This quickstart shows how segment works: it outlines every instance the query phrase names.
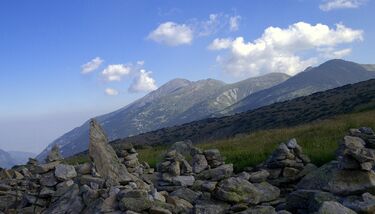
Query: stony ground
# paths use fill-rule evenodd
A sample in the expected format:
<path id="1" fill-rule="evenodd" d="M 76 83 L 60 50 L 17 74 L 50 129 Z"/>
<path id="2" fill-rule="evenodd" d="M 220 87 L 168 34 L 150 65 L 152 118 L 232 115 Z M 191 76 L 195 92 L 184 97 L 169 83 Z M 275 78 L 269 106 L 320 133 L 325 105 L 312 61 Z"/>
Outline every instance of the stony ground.
<path id="1" fill-rule="evenodd" d="M 15 167 L 9 170 L 0 169 L 0 213 L 53 213 L 57 214 L 74 213 L 152 213 L 157 214 L 180 213 L 214 214 L 221 213 L 254 213 L 277 214 L 298 213 L 341 213 L 375 213 L 375 134 L 370 128 L 351 129 L 345 137 L 340 141 L 335 160 L 318 168 L 312 164 L 294 138 L 281 144 L 265 162 L 253 168 L 247 168 L 242 172 L 234 174 L 232 164 L 227 164 L 217 148 L 203 151 L 194 147 L 190 141 L 177 142 L 168 150 L 156 170 L 149 167 L 147 163 L 139 163 L 136 151 L 131 144 L 126 144 L 116 153 L 108 143 L 107 137 L 96 121 L 91 121 L 89 154 L 91 162 L 75 166 L 63 164 L 58 146 L 53 148 L 43 164 L 31 159 L 27 165 Z"/>

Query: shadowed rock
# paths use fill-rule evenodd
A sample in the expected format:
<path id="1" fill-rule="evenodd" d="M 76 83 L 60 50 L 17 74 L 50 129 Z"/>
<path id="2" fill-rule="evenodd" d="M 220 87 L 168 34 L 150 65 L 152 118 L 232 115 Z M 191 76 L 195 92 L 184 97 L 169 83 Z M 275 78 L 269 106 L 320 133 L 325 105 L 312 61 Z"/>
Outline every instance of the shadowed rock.
<path id="1" fill-rule="evenodd" d="M 90 122 L 90 135 L 89 154 L 90 158 L 93 162 L 97 172 L 106 180 L 107 184 L 111 185 L 115 185 L 127 183 L 132 180 L 131 177 L 126 168 L 120 161 L 114 150 L 108 143 L 108 139 L 103 130 L 96 120 L 92 119 Z"/>

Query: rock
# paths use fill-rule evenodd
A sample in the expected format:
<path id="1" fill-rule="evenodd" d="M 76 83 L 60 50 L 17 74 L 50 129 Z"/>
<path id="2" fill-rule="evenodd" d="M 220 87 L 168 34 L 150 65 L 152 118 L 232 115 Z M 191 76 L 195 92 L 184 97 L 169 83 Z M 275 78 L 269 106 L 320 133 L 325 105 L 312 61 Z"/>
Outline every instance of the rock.
<path id="1" fill-rule="evenodd" d="M 253 183 L 259 183 L 265 181 L 266 181 L 266 180 L 270 175 L 270 173 L 266 170 L 261 170 L 259 171 L 250 173 L 250 176 L 248 180 Z"/>
<path id="2" fill-rule="evenodd" d="M 200 154 L 196 154 L 198 155 L 194 155 L 192 161 L 192 169 L 194 173 L 199 173 L 208 168 L 208 163 L 204 155 Z"/>
<path id="3" fill-rule="evenodd" d="M 280 195 L 280 189 L 266 182 L 261 182 L 263 183 L 255 183 L 254 185 L 260 192 L 261 193 L 260 202 L 266 202 L 271 201 L 277 199 Z"/>
<path id="4" fill-rule="evenodd" d="M 370 214 L 371 214 L 375 213 L 375 196 L 370 194 L 371 193 L 365 193 L 360 197 L 356 196 L 352 196 L 348 197 L 343 201 L 343 205 L 359 213 Z"/>
<path id="5" fill-rule="evenodd" d="M 70 165 L 62 164 L 60 164 L 56 166 L 55 173 L 56 178 L 63 181 L 71 179 L 76 177 L 77 175 L 77 174 L 74 167 Z"/>
<path id="6" fill-rule="evenodd" d="M 52 148 L 48 155 L 47 156 L 46 161 L 47 163 L 50 162 L 63 160 L 63 158 L 60 152 L 60 149 L 58 144 L 55 144 Z"/>
<path id="7" fill-rule="evenodd" d="M 195 180 L 194 176 L 177 176 L 172 178 L 172 181 L 174 185 L 183 186 L 191 186 L 193 185 Z"/>
<path id="8" fill-rule="evenodd" d="M 16 197 L 12 195 L 5 195 L 1 196 L 0 194 L 0 211 L 4 211 L 10 208 L 14 208 L 13 207 L 17 200 L 17 197 Z"/>
<path id="9" fill-rule="evenodd" d="M 299 174 L 300 170 L 293 168 L 289 167 L 285 167 L 283 171 L 283 176 L 286 177 L 293 177 Z"/>
<path id="10" fill-rule="evenodd" d="M 167 197 L 167 203 L 171 204 L 185 211 L 182 213 L 189 213 L 189 209 L 190 211 L 193 207 L 193 205 L 189 202 L 181 198 L 179 198 L 176 196 L 171 196 Z"/>
<path id="11" fill-rule="evenodd" d="M 198 179 L 202 180 L 206 180 L 219 181 L 226 178 L 230 177 L 233 173 L 233 164 L 224 164 L 226 165 L 222 165 L 216 168 L 203 171 L 199 174 L 197 175 Z"/>
<path id="12" fill-rule="evenodd" d="M 237 213 L 240 214 L 277 214 L 275 210 L 272 206 L 257 206 L 250 208 L 244 211 Z"/>
<path id="13" fill-rule="evenodd" d="M 223 214 L 227 213 L 226 210 L 228 209 L 228 205 L 218 203 L 206 202 L 204 203 L 196 204 L 194 207 L 194 213 L 197 214 Z"/>
<path id="14" fill-rule="evenodd" d="M 194 190 L 203 191 L 212 192 L 216 188 L 217 182 L 215 181 L 206 181 L 198 180 L 194 182 L 193 188 Z"/>
<path id="15" fill-rule="evenodd" d="M 81 212 L 83 210 L 84 206 L 81 198 L 79 195 L 79 189 L 78 185 L 74 184 L 57 200 L 53 203 L 51 205 L 45 212 L 45 213 L 54 214 L 68 213 L 73 214 L 77 214 Z"/>
<path id="16" fill-rule="evenodd" d="M 232 203 L 244 203 L 257 204 L 261 201 L 262 194 L 255 186 L 246 180 L 240 178 L 232 177 L 224 180 L 219 183 L 216 189 L 215 193 L 215 197 L 221 200 Z"/>
<path id="17" fill-rule="evenodd" d="M 122 211 L 129 210 L 137 212 L 141 212 L 145 210 L 147 210 L 153 206 L 153 203 L 148 196 L 147 192 L 146 191 L 138 190 L 133 190 L 129 191 L 125 191 L 119 203 L 119 206 Z"/>
<path id="18" fill-rule="evenodd" d="M 180 154 L 184 155 L 185 156 L 189 156 L 191 155 L 191 151 L 193 147 L 192 142 L 189 140 L 184 140 L 186 141 L 182 141 L 174 143 L 168 150 L 169 151 L 175 150 L 176 151 Z"/>
<path id="19" fill-rule="evenodd" d="M 323 202 L 328 201 L 336 201 L 336 197 L 330 193 L 317 190 L 298 190 L 288 195 L 287 199 L 287 203 L 286 206 L 287 210 L 294 212 L 297 212 L 297 210 L 306 210 L 306 212 L 312 213 L 318 211 L 319 207 L 321 206 Z"/>
<path id="20" fill-rule="evenodd" d="M 339 203 L 334 201 L 325 201 L 320 208 L 317 213 L 318 214 L 355 214 L 357 213 L 350 209 L 345 207 Z"/>
<path id="21" fill-rule="evenodd" d="M 205 149 L 204 154 L 209 166 L 212 168 L 218 167 L 224 163 L 224 160 L 221 155 L 219 150 L 217 149 L 209 149 L 211 150 L 206 150 Z"/>
<path id="22" fill-rule="evenodd" d="M 329 163 L 324 165 L 317 170 L 311 173 L 306 176 L 299 182 L 297 186 L 299 189 L 318 190 L 328 191 L 338 195 L 348 195 L 361 194 L 367 192 L 375 194 L 375 175 L 374 171 L 350 170 L 339 170 L 337 161 L 333 161 Z"/>
<path id="23" fill-rule="evenodd" d="M 54 175 L 54 172 L 48 172 L 50 173 L 46 173 L 42 175 L 41 174 L 40 183 L 41 185 L 49 187 L 55 186 L 58 183 Z"/>
<path id="24" fill-rule="evenodd" d="M 50 171 L 54 169 L 55 169 L 56 166 L 60 164 L 60 161 L 53 161 L 55 162 L 51 162 L 44 164 L 37 165 L 33 171 L 38 174 L 45 173 Z"/>
<path id="25" fill-rule="evenodd" d="M 81 164 L 76 167 L 76 172 L 77 170 L 78 174 L 84 175 L 92 173 L 91 172 L 92 167 L 91 163 L 83 163 L 85 164 Z"/>
<path id="26" fill-rule="evenodd" d="M 165 209 L 158 207 L 152 207 L 149 211 L 150 214 L 172 214 L 172 212 L 166 209 Z"/>
<path id="27" fill-rule="evenodd" d="M 192 204 L 197 200 L 200 195 L 199 193 L 195 192 L 194 191 L 187 188 L 181 188 L 177 190 L 170 193 L 170 196 L 175 196 L 177 197 L 185 200 Z"/>
<path id="28" fill-rule="evenodd" d="M 94 177 L 90 175 L 84 175 L 80 177 L 80 183 L 81 185 L 85 185 L 85 184 L 89 186 L 93 185 L 92 184 L 92 183 L 97 184 L 100 188 L 104 186 L 105 180 L 101 178 L 97 177 Z"/>
<path id="29" fill-rule="evenodd" d="M 103 130 L 97 122 L 94 119 L 90 121 L 90 132 L 89 155 L 93 162 L 97 172 L 105 179 L 108 184 L 113 185 L 117 185 L 120 183 L 129 183 L 132 179 L 131 175 L 128 172 L 125 166 L 121 163 L 112 147 L 108 144 L 108 140 Z"/>

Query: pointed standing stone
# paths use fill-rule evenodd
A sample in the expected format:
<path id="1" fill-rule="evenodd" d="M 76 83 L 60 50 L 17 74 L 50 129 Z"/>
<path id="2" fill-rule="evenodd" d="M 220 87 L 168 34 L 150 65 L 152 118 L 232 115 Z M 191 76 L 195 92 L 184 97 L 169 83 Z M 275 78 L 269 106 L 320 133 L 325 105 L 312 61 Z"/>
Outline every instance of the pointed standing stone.
<path id="1" fill-rule="evenodd" d="M 46 159 L 47 164 L 48 162 L 59 161 L 63 159 L 63 158 L 60 152 L 59 145 L 55 144 L 52 148 Z"/>
<path id="2" fill-rule="evenodd" d="M 93 162 L 97 172 L 105 179 L 108 185 L 115 185 L 127 183 L 132 180 L 132 176 L 128 172 L 126 168 L 120 161 L 114 150 L 108 143 L 108 139 L 103 130 L 99 124 L 94 118 L 90 122 L 90 133 L 89 154 L 90 158 Z"/>

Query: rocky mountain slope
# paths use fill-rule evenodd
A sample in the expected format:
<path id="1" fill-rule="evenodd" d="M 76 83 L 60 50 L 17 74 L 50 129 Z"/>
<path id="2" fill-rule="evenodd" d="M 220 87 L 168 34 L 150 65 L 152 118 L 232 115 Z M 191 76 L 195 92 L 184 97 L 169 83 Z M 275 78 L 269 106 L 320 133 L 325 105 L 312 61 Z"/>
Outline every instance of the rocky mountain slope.
<path id="1" fill-rule="evenodd" d="M 292 100 L 276 103 L 250 111 L 220 118 L 211 118 L 193 122 L 173 127 L 165 128 L 115 141 L 114 143 L 126 143 L 130 142 L 134 144 L 170 144 L 180 140 L 189 139 L 196 143 L 203 142 L 209 142 L 210 140 L 223 139 L 233 137 L 239 134 L 248 133 L 258 130 L 292 126 L 307 123 L 315 120 L 328 118 L 337 115 L 365 109 L 375 109 L 375 79 L 353 84 L 351 84 L 322 92 L 318 92 L 308 96 L 296 98 Z"/>
<path id="2" fill-rule="evenodd" d="M 230 114 L 242 112 L 254 109 L 277 102 L 288 100 L 298 97 L 308 95 L 317 92 L 339 87 L 343 85 L 354 83 L 370 79 L 375 78 L 374 65 L 362 65 L 344 60 L 334 59 L 326 62 L 317 67 L 309 67 L 304 71 L 292 77 L 286 81 L 280 84 L 265 90 L 260 91 L 252 94 L 240 101 L 221 112 L 221 114 Z"/>
<path id="3" fill-rule="evenodd" d="M 350 130 L 340 141 L 335 160 L 326 164 L 319 168 L 310 162 L 310 158 L 303 152 L 303 148 L 293 139 L 280 144 L 264 162 L 254 167 L 248 167 L 242 172 L 233 172 L 233 164 L 227 163 L 218 149 L 202 150 L 193 146 L 190 141 L 177 142 L 169 148 L 155 170 L 146 163 L 139 163 L 135 148 L 129 143 L 116 151 L 109 145 L 107 137 L 98 123 L 94 119 L 90 123 L 89 162 L 75 165 L 64 164 L 57 146 L 53 147 L 44 164 L 40 164 L 35 160 L 30 160 L 27 165 L 19 166 L 11 170 L 0 170 L 0 213 L 64 213 L 68 214 L 85 213 L 136 213 L 169 214 L 194 213 L 199 214 L 250 213 L 285 214 L 297 213 L 316 214 L 354 214 L 358 213 L 371 214 L 375 212 L 375 134 L 371 128 L 364 127 Z"/>
<path id="4" fill-rule="evenodd" d="M 165 127 L 172 126 L 200 119 L 205 118 L 217 111 L 222 110 L 235 103 L 247 96 L 258 91 L 278 84 L 289 78 L 287 74 L 275 73 L 255 78 L 251 78 L 234 84 L 226 84 L 220 81 L 212 79 L 202 80 L 194 82 L 182 79 L 176 79 L 169 82 L 144 97 L 125 107 L 116 111 L 96 118 L 107 132 L 110 139 L 116 139 L 158 129 Z M 88 121 L 80 127 L 76 128 L 57 139 L 46 148 L 37 158 L 43 159 L 54 144 L 60 145 L 63 156 L 68 156 L 86 150 L 88 145 Z"/>

